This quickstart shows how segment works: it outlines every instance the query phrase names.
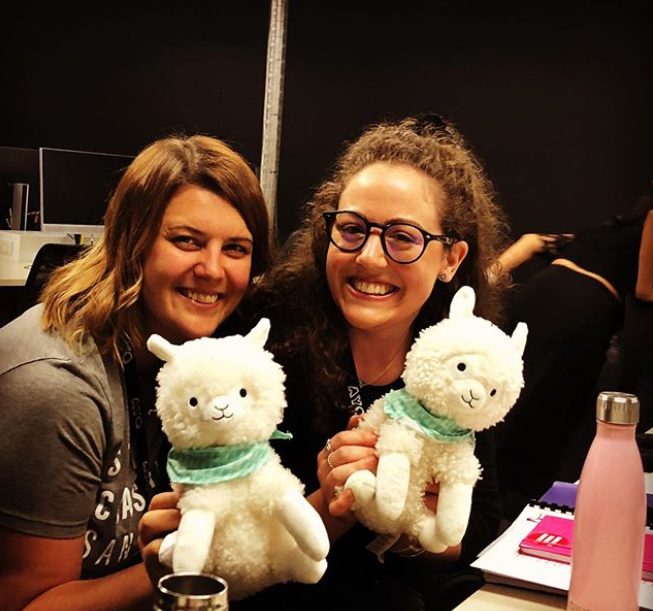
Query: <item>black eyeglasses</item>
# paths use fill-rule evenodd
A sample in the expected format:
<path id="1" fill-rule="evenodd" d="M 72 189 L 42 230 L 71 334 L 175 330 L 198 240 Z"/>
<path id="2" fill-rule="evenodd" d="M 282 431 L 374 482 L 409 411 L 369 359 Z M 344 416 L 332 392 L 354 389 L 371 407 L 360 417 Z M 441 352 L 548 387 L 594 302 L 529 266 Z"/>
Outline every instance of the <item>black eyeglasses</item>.
<path id="1" fill-rule="evenodd" d="M 331 243 L 343 252 L 356 252 L 363 248 L 369 237 L 372 228 L 377 228 L 381 230 L 380 237 L 382 246 L 385 253 L 392 261 L 402 264 L 409 264 L 415 262 L 422 256 L 430 242 L 437 241 L 449 246 L 453 245 L 456 241 L 454 237 L 443 235 L 433 235 L 414 225 L 406 223 L 394 222 L 383 225 L 369 221 L 360 214 L 350 211 L 328 211 L 322 213 L 326 223 L 327 235 Z"/>

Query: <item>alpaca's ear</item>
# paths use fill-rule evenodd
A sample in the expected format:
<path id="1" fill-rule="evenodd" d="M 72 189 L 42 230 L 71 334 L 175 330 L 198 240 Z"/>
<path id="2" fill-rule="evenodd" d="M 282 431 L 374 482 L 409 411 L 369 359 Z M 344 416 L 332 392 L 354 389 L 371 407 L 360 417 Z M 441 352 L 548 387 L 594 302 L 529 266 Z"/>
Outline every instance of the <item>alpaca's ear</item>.
<path id="1" fill-rule="evenodd" d="M 456 293 L 453 298 L 451 304 L 449 317 L 452 319 L 459 319 L 472 317 L 475 304 L 475 293 L 472 287 L 466 286 L 462 286 Z"/>
<path id="2" fill-rule="evenodd" d="M 247 340 L 262 348 L 264 347 L 268 337 L 270 328 L 270 321 L 266 318 L 262 318 L 256 326 L 245 336 Z"/>
<path id="3" fill-rule="evenodd" d="M 525 322 L 520 322 L 516 327 L 511 337 L 512 340 L 520 356 L 523 356 L 524 351 L 526 343 L 528 332 L 528 328 Z"/>
<path id="4" fill-rule="evenodd" d="M 177 347 L 169 342 L 159 335 L 153 333 L 147 341 L 147 348 L 156 356 L 160 359 L 167 362 L 173 358 L 175 350 Z"/>

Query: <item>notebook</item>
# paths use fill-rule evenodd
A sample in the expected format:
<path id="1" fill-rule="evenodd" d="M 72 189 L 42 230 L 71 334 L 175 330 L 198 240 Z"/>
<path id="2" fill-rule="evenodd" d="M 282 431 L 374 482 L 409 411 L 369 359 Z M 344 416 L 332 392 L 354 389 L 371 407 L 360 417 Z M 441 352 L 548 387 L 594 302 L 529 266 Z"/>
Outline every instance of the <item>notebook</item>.
<path id="1" fill-rule="evenodd" d="M 531 501 L 507 529 L 493 542 L 482 551 L 471 566 L 480 569 L 483 573 L 487 582 L 503 584 L 552 593 L 566 596 L 570 585 L 571 569 L 570 563 L 546 557 L 536 556 L 520 552 L 520 543 L 548 516 L 554 516 L 573 522 L 573 512 L 571 508 L 545 502 Z M 644 580 L 640 581 L 640 609 L 653 611 L 653 581 Z"/>
<path id="2" fill-rule="evenodd" d="M 571 560 L 573 539 L 573 518 L 560 515 L 545 515 L 521 541 L 519 545 L 520 553 L 570 564 Z M 646 532 L 645 536 L 643 565 L 642 572 L 642 579 L 653 582 L 653 533 Z"/>
<path id="3" fill-rule="evenodd" d="M 578 483 L 574 483 L 559 481 L 555 481 L 549 489 L 540 497 L 539 502 L 544 503 L 552 507 L 558 507 L 563 510 L 567 509 L 572 511 L 575 506 L 578 489 Z M 647 491 L 647 525 L 653 529 L 653 494 L 648 492 L 653 486 L 653 474 L 645 474 L 646 487 Z"/>
<path id="4" fill-rule="evenodd" d="M 554 515 L 545 515 L 520 542 L 519 549 L 520 553 L 556 560 L 562 562 L 571 563 L 573 532 L 573 519 Z"/>

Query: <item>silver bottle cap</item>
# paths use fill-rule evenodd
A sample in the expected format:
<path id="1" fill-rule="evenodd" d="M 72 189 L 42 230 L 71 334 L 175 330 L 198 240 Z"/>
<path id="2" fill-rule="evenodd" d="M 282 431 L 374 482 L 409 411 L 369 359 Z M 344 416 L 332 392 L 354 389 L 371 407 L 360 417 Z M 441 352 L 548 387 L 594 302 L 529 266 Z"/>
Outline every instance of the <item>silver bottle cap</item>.
<path id="1" fill-rule="evenodd" d="M 596 411 L 596 415 L 597 419 L 607 423 L 630 425 L 639 423 L 640 404 L 636 395 L 619 392 L 602 392 L 597 396 Z"/>
<path id="2" fill-rule="evenodd" d="M 229 606 L 227 593 L 228 589 L 227 582 L 220 577 L 201 573 L 178 573 L 167 575 L 161 578 L 158 583 L 155 606 L 155 611 L 227 611 Z"/>

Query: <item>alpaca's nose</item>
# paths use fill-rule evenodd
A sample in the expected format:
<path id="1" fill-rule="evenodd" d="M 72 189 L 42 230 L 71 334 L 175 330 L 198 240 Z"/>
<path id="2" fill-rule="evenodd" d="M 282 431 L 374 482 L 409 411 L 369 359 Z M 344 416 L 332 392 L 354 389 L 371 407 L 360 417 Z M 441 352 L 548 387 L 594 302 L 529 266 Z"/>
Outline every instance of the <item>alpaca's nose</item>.
<path id="1" fill-rule="evenodd" d="M 233 415 L 230 405 L 230 401 L 229 397 L 225 395 L 213 397 L 210 403 L 210 409 L 208 414 L 206 414 L 207 419 L 217 420 L 221 420 L 224 418 L 231 418 Z"/>
<path id="2" fill-rule="evenodd" d="M 212 408 L 222 410 L 229 408 L 229 397 L 225 395 L 221 395 L 213 398 L 211 402 Z"/>
<path id="3" fill-rule="evenodd" d="M 477 409 L 483 407 L 487 401 L 488 393 L 484 385 L 476 380 L 470 379 L 466 380 L 458 380 L 454 382 L 454 386 L 462 401 L 471 409 Z"/>

